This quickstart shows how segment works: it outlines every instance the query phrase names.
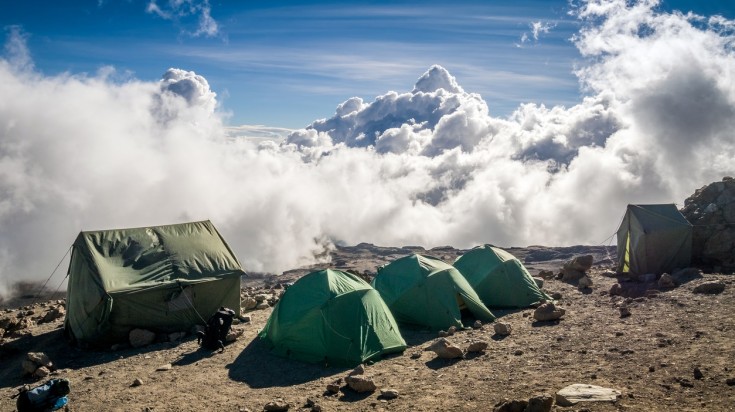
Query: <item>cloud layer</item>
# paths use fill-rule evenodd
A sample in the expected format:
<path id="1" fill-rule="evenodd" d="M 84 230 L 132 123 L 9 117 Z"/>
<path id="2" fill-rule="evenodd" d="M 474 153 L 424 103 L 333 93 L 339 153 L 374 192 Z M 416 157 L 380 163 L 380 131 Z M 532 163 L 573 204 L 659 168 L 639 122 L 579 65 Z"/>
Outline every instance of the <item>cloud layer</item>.
<path id="1" fill-rule="evenodd" d="M 35 72 L 19 30 L 11 31 L 0 67 L 0 239 L 0 290 L 21 278 L 46 278 L 80 230 L 165 224 L 189 220 L 212 219 L 248 270 L 280 271 L 314 261 L 334 242 L 471 246 L 487 242 L 505 246 L 536 244 L 559 245 L 599 243 L 614 232 L 627 203 L 680 202 L 700 186 L 733 173 L 735 116 L 735 64 L 731 20 L 656 12 L 656 2 L 595 1 L 586 2 L 577 12 L 584 26 L 573 40 L 586 60 L 576 72 L 588 96 L 575 106 L 549 108 L 531 103 L 522 105 L 508 118 L 492 118 L 482 96 L 468 91 L 444 67 L 432 66 L 408 92 L 388 92 L 371 102 L 352 97 L 338 106 L 334 115 L 281 138 L 286 131 L 256 132 L 257 138 L 235 137 L 258 130 L 224 128 L 217 101 L 206 79 L 190 71 L 170 68 L 158 83 L 119 79 L 111 68 L 92 76 L 45 76 Z"/>

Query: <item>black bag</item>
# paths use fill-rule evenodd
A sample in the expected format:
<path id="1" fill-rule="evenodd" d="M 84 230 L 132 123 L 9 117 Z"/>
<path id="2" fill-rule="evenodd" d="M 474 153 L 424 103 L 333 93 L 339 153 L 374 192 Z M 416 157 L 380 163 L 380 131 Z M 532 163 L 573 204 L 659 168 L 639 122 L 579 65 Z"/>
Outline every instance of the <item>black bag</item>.
<path id="1" fill-rule="evenodd" d="M 222 307 L 211 316 L 207 322 L 204 332 L 198 332 L 198 342 L 202 348 L 213 350 L 219 349 L 223 352 L 224 348 L 224 343 L 229 332 L 236 312 L 228 308 Z"/>
<path id="2" fill-rule="evenodd" d="M 32 388 L 25 387 L 20 389 L 16 405 L 18 412 L 43 412 L 57 410 L 65 406 L 68 401 L 67 395 L 70 391 L 70 385 L 68 379 L 51 379 L 42 385 Z"/>

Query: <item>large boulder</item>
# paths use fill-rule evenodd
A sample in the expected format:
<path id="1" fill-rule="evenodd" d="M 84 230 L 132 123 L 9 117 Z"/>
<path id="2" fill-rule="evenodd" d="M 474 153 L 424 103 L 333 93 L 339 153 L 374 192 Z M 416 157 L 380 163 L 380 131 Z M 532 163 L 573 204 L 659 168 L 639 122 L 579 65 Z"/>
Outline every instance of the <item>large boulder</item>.
<path id="1" fill-rule="evenodd" d="M 593 255 L 584 255 L 575 257 L 571 260 L 566 262 L 561 269 L 562 277 L 561 281 L 568 282 L 574 282 L 580 280 L 592 266 L 594 259 Z"/>
<path id="2" fill-rule="evenodd" d="M 154 332 L 148 330 L 136 328 L 130 331 L 129 336 L 129 342 L 132 347 L 137 348 L 143 347 L 149 345 L 154 341 L 156 336 Z"/>
<path id="3" fill-rule="evenodd" d="M 692 256 L 695 260 L 709 265 L 718 266 L 726 270 L 735 270 L 735 179 L 726 176 L 721 182 L 715 182 L 696 190 L 694 194 L 685 200 L 684 207 L 681 211 L 687 220 L 694 226 L 693 231 Z"/>

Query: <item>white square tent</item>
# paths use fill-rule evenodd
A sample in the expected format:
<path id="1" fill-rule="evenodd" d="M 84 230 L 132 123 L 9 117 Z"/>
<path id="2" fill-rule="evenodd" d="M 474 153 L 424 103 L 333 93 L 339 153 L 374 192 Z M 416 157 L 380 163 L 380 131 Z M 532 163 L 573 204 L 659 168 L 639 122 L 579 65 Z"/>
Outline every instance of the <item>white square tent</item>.
<path id="1" fill-rule="evenodd" d="M 691 261 L 692 239 L 692 226 L 673 204 L 650 204 L 646 205 L 628 205 L 625 215 L 617 232 L 617 246 L 618 262 L 617 271 L 623 273 L 643 274 L 650 273 L 660 274 L 689 266 Z"/>
<path id="2" fill-rule="evenodd" d="M 127 339 L 128 332 L 135 328 L 145 328 L 155 332 L 165 333 L 189 330 L 194 324 L 201 324 L 221 306 L 229 307 L 240 315 L 240 277 L 245 274 L 233 252 L 210 221 L 202 221 L 162 226 L 81 232 L 74 242 L 69 270 L 65 332 L 70 340 L 83 346 L 98 346 Z"/>

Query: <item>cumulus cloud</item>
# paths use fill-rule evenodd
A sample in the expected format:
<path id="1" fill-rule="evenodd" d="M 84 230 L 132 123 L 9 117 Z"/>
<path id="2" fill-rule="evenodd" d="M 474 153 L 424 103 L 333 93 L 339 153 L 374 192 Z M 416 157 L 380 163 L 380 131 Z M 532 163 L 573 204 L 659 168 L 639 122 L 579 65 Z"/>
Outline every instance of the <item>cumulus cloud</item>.
<path id="1" fill-rule="evenodd" d="M 204 36 L 207 37 L 216 37 L 219 33 L 219 26 L 217 22 L 211 15 L 211 7 L 208 0 L 196 1 L 198 0 L 169 0 L 160 5 L 156 0 L 151 0 L 146 7 L 147 12 L 158 16 L 166 20 L 170 20 L 182 25 L 187 26 L 191 24 L 189 21 L 192 17 L 197 20 L 195 24 L 196 28 L 194 31 L 182 29 L 183 32 L 194 37 Z"/>
<path id="2" fill-rule="evenodd" d="M 338 105 L 333 115 L 295 131 L 226 127 L 215 96 L 205 78 L 187 70 L 169 69 L 158 83 L 116 79 L 109 74 L 44 76 L 34 71 L 31 64 L 14 64 L 13 50 L 24 50 L 22 41 L 8 48 L 0 64 L 0 228 L 0 289 L 18 278 L 45 278 L 80 230 L 152 225 L 209 218 L 218 226 L 248 270 L 277 272 L 317 260 L 334 243 L 420 244 L 465 247 L 487 242 L 505 246 L 536 244 L 596 244 L 614 232 L 627 203 L 680 202 L 698 187 L 732 173 L 735 154 L 735 91 L 732 22 L 722 18 L 714 20 L 688 14 L 658 12 L 656 2 L 596 1 L 585 2 L 576 12 L 584 26 L 573 40 L 585 59 L 576 72 L 588 96 L 572 107 L 548 107 L 532 103 L 521 105 L 509 118 L 493 118 L 483 97 L 460 87 L 461 82 L 440 66 L 431 67 L 403 92 L 389 91 L 369 102 L 355 96 Z"/>

